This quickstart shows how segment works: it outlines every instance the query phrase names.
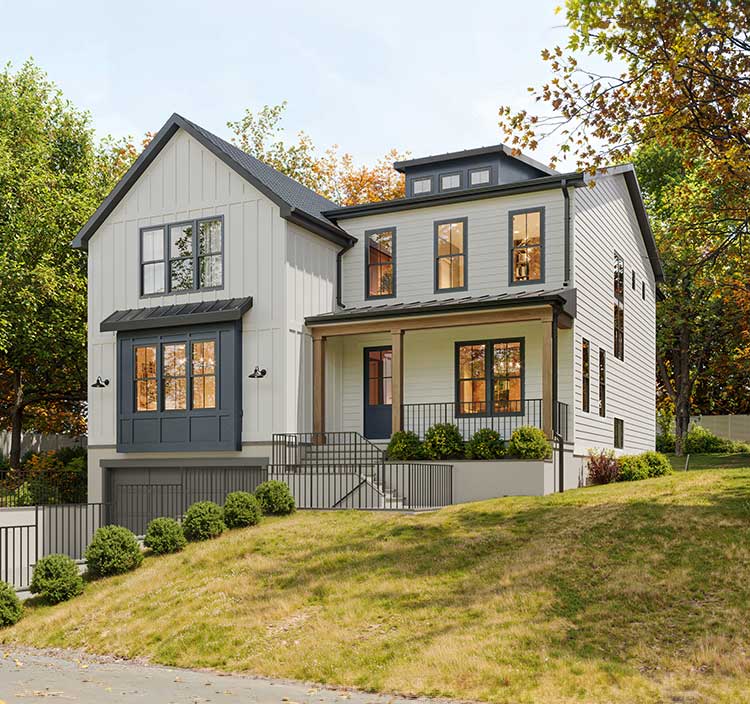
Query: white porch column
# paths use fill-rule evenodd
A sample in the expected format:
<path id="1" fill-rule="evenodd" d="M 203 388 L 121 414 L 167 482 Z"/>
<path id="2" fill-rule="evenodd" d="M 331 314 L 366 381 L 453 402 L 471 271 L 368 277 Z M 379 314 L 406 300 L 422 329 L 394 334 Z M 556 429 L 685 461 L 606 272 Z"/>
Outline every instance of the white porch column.
<path id="1" fill-rule="evenodd" d="M 391 329 L 392 344 L 392 434 L 402 430 L 403 379 L 403 341 L 404 333 L 402 329 Z"/>
<path id="2" fill-rule="evenodd" d="M 319 335 L 313 335 L 313 429 L 315 433 L 325 433 L 325 367 L 326 363 L 325 346 L 326 338 Z"/>
<path id="3" fill-rule="evenodd" d="M 542 429 L 549 440 L 553 438 L 553 376 L 552 371 L 553 361 L 552 328 L 553 322 L 551 310 L 548 314 L 544 314 L 541 319 L 543 328 L 542 355 Z"/>

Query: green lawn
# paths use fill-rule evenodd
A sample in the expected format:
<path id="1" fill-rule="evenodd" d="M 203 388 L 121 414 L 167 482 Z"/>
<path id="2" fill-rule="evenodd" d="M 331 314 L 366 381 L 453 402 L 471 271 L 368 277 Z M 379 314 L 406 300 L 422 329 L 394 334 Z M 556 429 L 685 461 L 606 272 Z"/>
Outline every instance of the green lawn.
<path id="1" fill-rule="evenodd" d="M 733 453 L 729 454 L 698 454 L 690 455 L 688 466 L 688 470 L 750 467 L 750 454 L 744 453 Z M 678 457 L 674 455 L 669 455 L 669 458 L 674 468 L 679 471 L 685 469 L 686 461 L 686 456 Z"/>
<path id="2" fill-rule="evenodd" d="M 583 489 L 543 498 L 507 498 L 454 507 L 429 514 L 403 515 L 356 512 L 302 512 L 202 544 L 191 544 L 183 554 L 147 560 L 137 572 L 88 585 L 84 595 L 58 607 L 32 606 L 17 627 L 0 632 L 0 641 L 77 648 L 183 666 L 197 666 L 355 686 L 366 689 L 529 704 L 750 703 L 750 468 L 681 473 L 664 478 Z"/>

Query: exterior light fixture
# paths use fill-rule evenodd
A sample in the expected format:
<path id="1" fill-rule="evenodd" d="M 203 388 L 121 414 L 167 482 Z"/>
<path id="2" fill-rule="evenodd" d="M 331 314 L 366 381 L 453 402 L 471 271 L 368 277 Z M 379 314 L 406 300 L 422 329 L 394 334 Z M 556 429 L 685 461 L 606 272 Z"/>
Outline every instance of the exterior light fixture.
<path id="1" fill-rule="evenodd" d="M 254 379 L 264 378 L 267 374 L 267 370 L 259 368 L 257 364 L 254 370 L 250 375 L 249 373 L 249 378 Z"/>
<path id="2" fill-rule="evenodd" d="M 97 376 L 96 381 L 92 384 L 92 388 L 104 388 L 108 386 L 111 380 L 107 379 L 102 379 L 101 376 Z"/>

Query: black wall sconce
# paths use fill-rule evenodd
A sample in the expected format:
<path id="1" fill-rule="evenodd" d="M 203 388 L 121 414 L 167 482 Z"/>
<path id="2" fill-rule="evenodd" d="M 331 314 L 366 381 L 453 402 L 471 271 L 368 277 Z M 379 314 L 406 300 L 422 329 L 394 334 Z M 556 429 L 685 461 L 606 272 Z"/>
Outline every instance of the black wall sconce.
<path id="1" fill-rule="evenodd" d="M 102 379 L 101 376 L 97 376 L 96 381 L 92 384 L 92 388 L 104 388 L 108 386 L 111 380 L 107 379 Z"/>
<path id="2" fill-rule="evenodd" d="M 265 368 L 261 369 L 257 364 L 254 370 L 250 375 L 249 373 L 249 378 L 254 379 L 258 379 L 263 378 L 267 375 L 267 371 Z"/>

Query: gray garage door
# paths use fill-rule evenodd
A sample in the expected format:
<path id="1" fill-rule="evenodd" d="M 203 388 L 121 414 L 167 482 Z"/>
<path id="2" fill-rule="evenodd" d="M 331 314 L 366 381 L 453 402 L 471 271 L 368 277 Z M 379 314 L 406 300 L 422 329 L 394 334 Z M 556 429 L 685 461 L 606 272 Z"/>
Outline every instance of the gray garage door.
<path id="1" fill-rule="evenodd" d="M 198 501 L 211 500 L 222 506 L 227 495 L 234 491 L 254 491 L 257 486 L 267 479 L 267 465 L 246 465 L 242 466 L 212 466 L 208 467 L 182 466 L 153 467 L 155 466 L 109 468 L 107 480 L 107 500 L 111 507 L 110 523 L 127 527 L 138 535 L 143 535 L 150 520 L 162 516 L 180 518 L 191 504 Z"/>

